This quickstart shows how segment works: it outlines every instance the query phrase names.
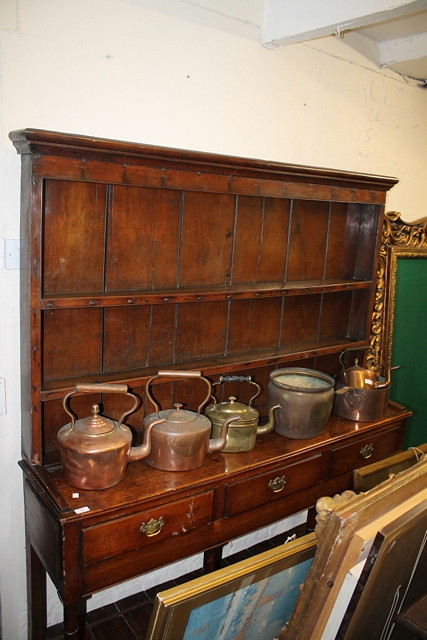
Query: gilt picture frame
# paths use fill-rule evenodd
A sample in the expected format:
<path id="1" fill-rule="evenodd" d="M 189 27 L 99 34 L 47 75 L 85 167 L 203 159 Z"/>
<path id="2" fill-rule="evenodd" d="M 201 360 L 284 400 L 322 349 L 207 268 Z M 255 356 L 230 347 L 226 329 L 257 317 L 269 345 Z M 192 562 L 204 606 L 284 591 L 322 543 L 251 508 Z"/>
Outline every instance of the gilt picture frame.
<path id="1" fill-rule="evenodd" d="M 385 214 L 379 254 L 375 299 L 367 361 L 368 368 L 391 380 L 390 399 L 405 406 L 413 411 L 413 416 L 409 420 L 405 442 L 406 446 L 418 445 L 426 440 L 427 406 L 427 394 L 420 389 L 419 381 L 427 366 L 427 334 L 424 329 L 425 317 L 427 313 L 427 217 L 410 223 L 404 222 L 398 212 L 390 212 Z M 397 367 L 397 371 L 390 370 Z"/>
<path id="2" fill-rule="evenodd" d="M 393 338 L 393 326 L 396 298 L 396 278 L 399 259 L 427 259 L 427 217 L 408 223 L 403 221 L 398 211 L 385 212 L 379 251 L 379 260 L 377 272 L 376 289 L 368 355 L 367 360 L 368 367 L 378 373 L 385 374 L 391 366 Z"/>
<path id="3" fill-rule="evenodd" d="M 238 637 L 242 640 L 255 640 L 262 637 L 273 639 L 291 614 L 300 590 L 315 554 L 317 539 L 312 533 L 272 549 L 157 594 L 147 634 L 145 640 L 210 640 L 217 638 L 228 640 Z"/>

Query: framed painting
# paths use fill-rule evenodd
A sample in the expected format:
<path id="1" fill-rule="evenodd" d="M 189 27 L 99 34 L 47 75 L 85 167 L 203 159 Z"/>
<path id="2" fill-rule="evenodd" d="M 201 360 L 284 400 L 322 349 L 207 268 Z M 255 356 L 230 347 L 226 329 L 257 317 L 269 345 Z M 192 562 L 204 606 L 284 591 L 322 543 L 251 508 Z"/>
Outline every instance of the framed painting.
<path id="1" fill-rule="evenodd" d="M 427 460 L 423 460 L 392 478 L 389 482 L 384 482 L 365 493 L 357 495 L 342 503 L 338 502 L 336 509 L 331 511 L 319 539 L 315 556 L 288 624 L 279 633 L 280 640 L 299 640 L 304 637 L 313 640 L 329 640 L 336 637 L 331 631 L 324 635 L 326 627 L 338 630 L 342 619 L 334 619 L 334 608 L 345 588 L 346 578 L 356 566 L 365 560 L 376 535 L 380 529 L 401 516 L 427 498 Z"/>
<path id="2" fill-rule="evenodd" d="M 391 399 L 411 409 L 415 414 L 409 419 L 406 446 L 417 445 L 426 441 L 427 405 L 427 394 L 422 380 L 427 367 L 427 333 L 424 328 L 427 311 L 427 217 L 410 223 L 404 222 L 398 212 L 389 212 L 385 215 L 379 255 L 376 290 L 369 349 L 367 359 L 367 367 L 386 377 L 394 365 L 400 368 L 391 375 Z"/>
<path id="3" fill-rule="evenodd" d="M 263 637 L 273 639 L 291 614 L 315 553 L 317 538 L 312 533 L 232 565 L 157 594 L 147 634 L 145 640 L 212 640 L 217 637 L 223 640 L 258 640 Z"/>
<path id="4" fill-rule="evenodd" d="M 427 542 L 427 500 L 424 500 L 378 531 L 366 562 L 368 569 L 363 571 L 335 640 L 354 640 L 371 637 L 388 639 L 392 637 L 397 618 L 404 606 L 408 606 L 408 598 L 414 578 L 419 572 L 425 576 L 427 571 L 425 550 Z"/>

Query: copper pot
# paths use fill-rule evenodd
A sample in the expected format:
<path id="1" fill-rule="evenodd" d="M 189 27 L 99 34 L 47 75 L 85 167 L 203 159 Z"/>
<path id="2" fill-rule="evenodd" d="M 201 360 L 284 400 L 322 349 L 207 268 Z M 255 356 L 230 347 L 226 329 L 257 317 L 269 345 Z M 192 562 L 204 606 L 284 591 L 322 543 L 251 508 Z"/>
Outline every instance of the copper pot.
<path id="1" fill-rule="evenodd" d="M 269 408 L 279 403 L 282 407 L 275 413 L 275 431 L 279 434 L 288 438 L 299 439 L 311 438 L 319 434 L 326 425 L 331 413 L 334 397 L 334 378 L 323 372 L 300 367 L 289 367 L 271 372 L 268 388 L 268 402 Z"/>
<path id="2" fill-rule="evenodd" d="M 100 490 L 116 485 L 123 477 L 128 461 L 143 459 L 149 454 L 151 445 L 151 429 L 164 419 L 153 421 L 145 432 L 143 444 L 137 447 L 132 447 L 132 432 L 123 422 L 124 418 L 129 415 L 137 408 L 139 400 L 135 395 L 129 392 L 127 385 L 115 384 L 77 384 L 74 389 L 63 398 L 63 408 L 71 418 L 71 422 L 62 427 L 57 434 L 61 457 L 66 478 L 70 484 L 82 489 Z M 118 422 L 99 415 L 99 407 L 96 403 L 92 407 L 92 415 L 76 421 L 76 417 L 69 407 L 69 398 L 76 393 L 118 393 L 127 395 L 133 399 L 132 407 L 121 415 Z"/>
<path id="3" fill-rule="evenodd" d="M 261 392 L 261 388 L 256 382 L 252 381 L 251 376 L 221 376 L 218 382 L 213 383 L 212 388 L 219 384 L 230 382 L 246 382 L 255 386 L 257 390 L 255 394 L 250 398 L 248 405 L 238 402 L 236 397 L 230 396 L 228 402 L 217 403 L 215 396 L 212 393 L 213 404 L 209 405 L 205 410 L 205 415 L 209 418 L 212 423 L 212 435 L 214 438 L 219 436 L 221 428 L 224 422 L 232 417 L 238 418 L 229 426 L 226 438 L 226 444 L 223 450 L 224 453 L 231 452 L 251 451 L 255 445 L 257 435 L 270 432 L 274 429 L 274 411 L 281 406 L 277 405 L 270 408 L 268 422 L 261 425 L 259 423 L 259 413 L 251 404 Z"/>
<path id="4" fill-rule="evenodd" d="M 228 425 L 239 418 L 233 417 L 223 423 L 218 439 L 210 439 L 211 429 L 211 421 L 200 413 L 211 395 L 211 383 L 201 375 L 201 371 L 160 371 L 147 382 L 146 390 L 147 396 L 155 408 L 155 412 L 147 416 L 144 420 L 145 429 L 150 428 L 154 422 L 157 426 L 152 430 L 152 449 L 146 460 L 147 464 L 159 469 L 171 471 L 183 471 L 195 469 L 203 465 L 207 454 L 221 450 L 225 447 Z M 206 397 L 195 412 L 183 409 L 183 405 L 179 403 L 174 403 L 174 408 L 160 411 L 160 408 L 151 395 L 150 386 L 152 381 L 160 377 L 189 378 L 202 380 L 209 388 Z"/>
<path id="5" fill-rule="evenodd" d="M 335 396 L 333 409 L 335 414 L 346 419 L 359 422 L 378 420 L 382 418 L 386 410 L 388 404 L 390 385 L 390 376 L 391 370 L 398 369 L 398 365 L 389 369 L 386 378 L 379 375 L 373 371 L 359 366 L 357 357 L 353 366 L 345 368 L 342 358 L 345 352 L 340 354 L 340 362 L 343 369 L 335 376 L 336 380 Z"/>

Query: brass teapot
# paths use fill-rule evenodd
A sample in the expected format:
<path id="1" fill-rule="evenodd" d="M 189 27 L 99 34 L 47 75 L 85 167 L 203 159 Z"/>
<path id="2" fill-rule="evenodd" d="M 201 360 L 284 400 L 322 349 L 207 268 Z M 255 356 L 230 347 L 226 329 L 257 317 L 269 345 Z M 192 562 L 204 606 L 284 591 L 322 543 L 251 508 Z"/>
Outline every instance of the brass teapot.
<path id="1" fill-rule="evenodd" d="M 64 470 L 67 481 L 72 485 L 82 489 L 99 490 L 113 486 L 120 482 L 124 474 L 128 461 L 138 460 L 144 458 L 149 454 L 151 446 L 151 429 L 164 420 L 160 418 L 150 424 L 149 428 L 145 431 L 143 444 L 137 447 L 132 447 L 132 432 L 127 426 L 123 424 L 123 420 L 137 408 L 139 400 L 136 396 L 128 391 L 127 385 L 115 384 L 95 384 L 77 384 L 74 389 L 63 398 L 63 407 L 72 420 L 60 429 L 57 436 Z M 78 393 L 118 393 L 127 395 L 133 399 L 132 407 L 121 415 L 118 422 L 99 415 L 99 408 L 97 404 L 92 405 L 92 415 L 76 421 L 76 417 L 69 407 L 69 400 L 72 395 Z"/>
<path id="2" fill-rule="evenodd" d="M 203 465 L 206 455 L 216 451 L 220 451 L 225 447 L 228 425 L 239 418 L 232 417 L 223 423 L 218 438 L 210 439 L 212 422 L 206 417 L 200 413 L 211 395 L 211 383 L 201 375 L 201 371 L 160 371 L 147 382 L 146 389 L 147 396 L 155 408 L 155 412 L 145 417 L 144 422 L 145 429 L 152 428 L 153 424 L 157 425 L 152 431 L 152 449 L 146 460 L 147 464 L 158 469 L 173 471 L 183 471 L 195 469 Z M 183 409 L 182 403 L 175 403 L 174 408 L 160 411 L 160 407 L 151 394 L 150 385 L 156 378 L 166 377 L 199 379 L 207 383 L 208 393 L 196 412 Z"/>
<path id="3" fill-rule="evenodd" d="M 275 424 L 274 415 L 274 411 L 282 405 L 276 404 L 269 409 L 268 421 L 265 424 L 259 425 L 259 413 L 251 404 L 261 392 L 261 387 L 256 382 L 252 381 L 251 376 L 220 376 L 219 381 L 213 384 L 212 388 L 217 385 L 228 382 L 246 382 L 255 386 L 257 391 L 250 399 L 248 405 L 238 402 L 236 396 L 230 396 L 228 402 L 217 403 L 214 395 L 211 396 L 214 403 L 205 408 L 205 415 L 209 418 L 212 423 L 212 436 L 217 437 L 224 422 L 233 417 L 237 418 L 228 429 L 226 440 L 226 445 L 222 452 L 234 452 L 249 451 L 254 448 L 257 435 L 267 433 L 273 431 Z"/>

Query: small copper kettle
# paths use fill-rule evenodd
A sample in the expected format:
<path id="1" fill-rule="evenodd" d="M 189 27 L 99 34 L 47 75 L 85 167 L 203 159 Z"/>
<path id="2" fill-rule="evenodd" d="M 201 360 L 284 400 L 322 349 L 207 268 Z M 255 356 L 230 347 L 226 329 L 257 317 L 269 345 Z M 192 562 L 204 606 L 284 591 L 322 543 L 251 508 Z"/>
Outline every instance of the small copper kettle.
<path id="1" fill-rule="evenodd" d="M 249 451 L 253 449 L 255 445 L 257 435 L 273 431 L 275 425 L 274 416 L 274 411 L 282 406 L 278 404 L 270 408 L 269 413 L 268 420 L 265 424 L 259 425 L 259 413 L 251 404 L 261 392 L 261 387 L 248 376 L 232 376 L 220 376 L 219 381 L 213 384 L 212 388 L 219 384 L 230 382 L 246 382 L 256 387 L 257 391 L 250 399 L 248 405 L 238 402 L 236 396 L 230 396 L 228 402 L 217 403 L 215 396 L 211 396 L 214 403 L 205 408 L 205 415 L 209 418 L 212 423 L 212 436 L 217 437 L 224 422 L 233 416 L 238 418 L 228 429 L 226 440 L 226 445 L 222 452 L 234 452 Z"/>
<path id="2" fill-rule="evenodd" d="M 132 432 L 123 422 L 124 418 L 129 415 L 137 408 L 139 400 L 135 395 L 129 392 L 127 385 L 115 384 L 77 384 L 74 389 L 63 398 L 63 408 L 71 418 L 71 422 L 62 427 L 57 434 L 61 457 L 66 478 L 70 484 L 82 489 L 100 490 L 116 485 L 123 477 L 128 461 L 143 459 L 149 454 L 151 446 L 151 429 L 164 420 L 160 418 L 150 424 L 149 428 L 145 431 L 143 444 L 137 447 L 132 447 Z M 133 404 L 131 408 L 122 414 L 117 422 L 99 415 L 99 408 L 97 404 L 92 405 L 92 415 L 76 421 L 76 417 L 69 407 L 69 398 L 76 393 L 121 393 L 133 398 Z"/>
<path id="3" fill-rule="evenodd" d="M 183 471 L 195 469 L 203 465 L 206 455 L 216 451 L 220 451 L 225 447 L 227 431 L 229 423 L 239 419 L 234 417 L 224 422 L 218 438 L 210 439 L 211 429 L 211 423 L 209 419 L 200 413 L 211 395 L 211 383 L 201 375 L 201 371 L 159 371 L 158 374 L 149 379 L 146 386 L 146 395 L 155 407 L 155 412 L 145 417 L 144 422 L 145 429 L 151 428 L 154 422 L 157 426 L 152 431 L 152 449 L 146 460 L 147 464 L 158 469 L 170 471 Z M 151 395 L 150 386 L 152 381 L 160 377 L 189 378 L 196 378 L 205 382 L 208 387 L 208 392 L 206 397 L 195 412 L 183 409 L 183 405 L 179 403 L 174 404 L 174 408 L 166 410 L 159 411 L 160 408 Z M 163 418 L 161 425 L 159 418 Z"/>

